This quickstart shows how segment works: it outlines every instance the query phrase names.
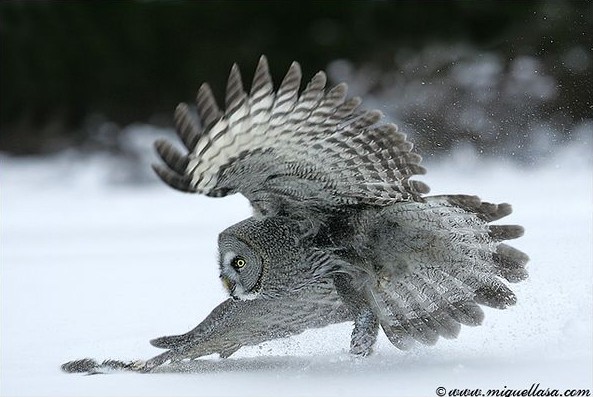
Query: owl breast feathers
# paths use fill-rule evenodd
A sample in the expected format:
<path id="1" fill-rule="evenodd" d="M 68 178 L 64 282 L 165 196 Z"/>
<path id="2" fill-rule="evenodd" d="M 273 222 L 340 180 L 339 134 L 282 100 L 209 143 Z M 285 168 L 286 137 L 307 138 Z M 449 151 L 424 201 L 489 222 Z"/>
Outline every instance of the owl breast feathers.
<path id="1" fill-rule="evenodd" d="M 381 123 L 381 112 L 363 109 L 359 98 L 348 98 L 345 83 L 326 90 L 326 75 L 319 71 L 301 92 L 301 69 L 293 62 L 278 89 L 274 90 L 265 56 L 260 58 L 249 94 L 245 92 L 237 64 L 232 67 L 227 87 L 225 110 L 220 110 L 207 83 L 201 86 L 196 99 L 197 118 L 187 104 L 178 105 L 175 114 L 178 134 L 186 149 L 182 152 L 165 140 L 156 141 L 156 148 L 164 163 L 153 168 L 163 181 L 175 189 L 217 197 L 240 193 L 250 201 L 255 215 L 221 232 L 219 240 L 220 277 L 230 296 L 194 329 L 182 335 L 157 338 L 150 343 L 168 351 L 148 361 L 146 368 L 216 353 L 226 358 L 241 347 L 335 323 L 350 321 L 354 324 L 349 351 L 360 356 L 370 354 L 380 329 L 397 349 L 407 350 L 418 343 L 432 345 L 442 338 L 457 338 L 461 325 L 476 326 L 483 321 L 482 305 L 502 309 L 516 303 L 516 297 L 506 284 L 525 280 L 528 256 L 502 242 L 523 235 L 521 226 L 490 224 L 512 213 L 510 205 L 483 203 L 478 197 L 465 195 L 427 196 L 428 186 L 412 178 L 425 172 L 406 137 L 393 124 Z"/>

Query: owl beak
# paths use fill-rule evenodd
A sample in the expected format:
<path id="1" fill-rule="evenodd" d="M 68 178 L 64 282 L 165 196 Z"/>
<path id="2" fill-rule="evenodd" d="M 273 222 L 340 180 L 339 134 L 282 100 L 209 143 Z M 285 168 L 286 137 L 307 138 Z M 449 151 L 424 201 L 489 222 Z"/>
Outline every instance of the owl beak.
<path id="1" fill-rule="evenodd" d="M 235 288 L 235 283 L 225 276 L 221 276 L 222 281 L 224 286 L 231 295 L 232 295 L 233 292 Z"/>

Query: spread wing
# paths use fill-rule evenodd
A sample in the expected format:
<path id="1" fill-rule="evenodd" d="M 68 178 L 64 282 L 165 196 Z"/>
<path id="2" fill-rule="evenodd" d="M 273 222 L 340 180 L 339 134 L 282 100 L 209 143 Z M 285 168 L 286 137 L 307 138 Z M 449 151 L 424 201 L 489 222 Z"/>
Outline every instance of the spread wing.
<path id="1" fill-rule="evenodd" d="M 150 372 L 168 362 L 179 366 L 183 360 L 191 360 L 211 354 L 218 354 L 223 358 L 228 357 L 244 346 L 252 346 L 270 340 L 299 334 L 310 328 L 316 328 L 352 320 L 349 312 L 340 300 L 331 283 L 326 281 L 315 286 L 315 291 L 308 291 L 298 296 L 286 296 L 276 299 L 261 299 L 242 301 L 227 299 L 219 305 L 196 327 L 185 334 L 161 337 L 151 341 L 152 345 L 167 350 L 147 361 L 131 361 L 109 360 L 98 362 L 92 359 L 75 360 L 61 365 L 64 372 L 95 374 L 123 370 L 141 372 Z"/>
<path id="2" fill-rule="evenodd" d="M 245 92 L 237 64 L 232 67 L 226 90 L 226 110 L 220 111 L 208 85 L 204 83 L 199 90 L 196 103 L 200 123 L 186 104 L 179 104 L 175 114 L 177 132 L 189 153 L 182 153 L 166 140 L 156 141 L 156 148 L 165 164 L 152 166 L 162 180 L 174 188 L 188 192 L 195 192 L 217 197 L 235 193 L 242 193 L 260 213 L 294 213 L 300 210 L 328 209 L 357 204 L 386 205 L 396 202 L 414 200 L 429 190 L 425 184 L 409 178 L 425 171 L 419 164 L 421 157 L 411 152 L 412 145 L 394 124 L 379 123 L 382 114 L 378 111 L 361 109 L 359 98 L 346 98 L 347 86 L 343 83 L 325 91 L 326 77 L 323 72 L 318 72 L 300 93 L 301 71 L 298 63 L 293 63 L 277 91 L 274 90 L 266 58 L 262 56 L 256 69 L 250 93 Z"/>
<path id="3" fill-rule="evenodd" d="M 256 345 L 265 341 L 299 334 L 310 328 L 320 328 L 331 324 L 350 321 L 351 317 L 347 309 L 342 303 L 334 289 L 332 283 L 325 282 L 318 285 L 318 290 L 314 299 L 304 294 L 297 296 L 288 296 L 276 299 L 259 299 L 243 301 L 228 299 L 215 308 L 197 327 L 182 335 L 160 337 L 151 341 L 151 345 L 168 350 L 148 361 L 147 365 L 152 368 L 166 361 L 178 361 L 189 358 L 193 359 L 203 356 L 216 353 L 226 358 L 242 347 Z"/>

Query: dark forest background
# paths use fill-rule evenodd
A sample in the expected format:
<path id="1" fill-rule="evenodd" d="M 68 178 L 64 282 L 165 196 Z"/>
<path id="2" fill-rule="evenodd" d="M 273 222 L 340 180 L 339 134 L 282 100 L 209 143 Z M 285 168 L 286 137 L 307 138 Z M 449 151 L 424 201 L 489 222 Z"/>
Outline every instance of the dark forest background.
<path id="1" fill-rule="evenodd" d="M 541 155 L 557 144 L 592 135 L 593 128 L 593 2 L 587 1 L 131 1 L 65 1 L 61 2 L 1 1 L 0 6 L 1 55 L 0 60 L 0 151 L 16 155 L 51 153 L 73 147 L 100 149 L 118 147 L 120 133 L 130 124 L 145 123 L 166 127 L 172 125 L 172 112 L 179 101 L 191 101 L 202 81 L 209 81 L 220 100 L 232 62 L 240 64 L 246 81 L 250 79 L 260 54 L 267 54 L 275 82 L 279 82 L 292 60 L 300 61 L 306 79 L 322 68 L 327 70 L 331 81 L 347 79 L 354 94 L 365 96 L 367 106 L 378 107 L 390 118 L 409 129 L 423 150 L 447 150 L 463 140 L 482 152 L 514 152 L 508 147 L 531 147 L 544 141 L 538 148 L 522 151 L 530 156 Z M 109 123 L 111 132 L 99 140 L 95 137 L 104 123 Z"/>

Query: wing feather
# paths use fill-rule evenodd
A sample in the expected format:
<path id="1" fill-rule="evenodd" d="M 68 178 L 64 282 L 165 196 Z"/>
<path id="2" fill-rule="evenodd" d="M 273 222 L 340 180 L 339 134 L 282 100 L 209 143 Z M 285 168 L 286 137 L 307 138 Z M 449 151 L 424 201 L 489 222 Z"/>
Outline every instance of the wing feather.
<path id="1" fill-rule="evenodd" d="M 247 99 L 247 95 L 244 90 L 240 71 L 238 66 L 235 62 L 231 69 L 227 84 L 225 102 L 226 109 L 225 112 L 225 116 L 232 117 Z M 237 116 L 241 118 L 241 115 Z"/>
<path id="2" fill-rule="evenodd" d="M 197 121 L 193 117 L 186 103 L 181 103 L 176 108 L 174 117 L 177 128 L 178 134 L 184 145 L 188 150 L 192 150 L 196 145 L 202 133 L 202 130 L 199 126 Z"/>
<path id="3" fill-rule="evenodd" d="M 159 155 L 170 169 L 176 173 L 182 176 L 185 172 L 189 163 L 188 157 L 179 152 L 172 144 L 165 140 L 160 139 L 155 142 L 155 147 Z"/>
<path id="4" fill-rule="evenodd" d="M 304 291 L 302 295 L 271 299 L 261 299 L 242 301 L 228 299 L 215 308 L 200 324 L 190 331 L 182 335 L 160 337 L 151 341 L 152 346 L 170 350 L 164 356 L 167 360 L 178 361 L 185 359 L 193 359 L 210 354 L 217 353 L 226 358 L 243 346 L 256 345 L 265 341 L 302 333 L 306 329 L 323 327 L 327 325 L 351 320 L 351 316 L 330 284 L 320 284 L 316 291 Z M 154 365 L 162 365 L 161 354 L 148 362 Z M 301 315 L 295 316 L 295 311 Z"/>
<path id="5" fill-rule="evenodd" d="M 261 97 L 272 94 L 273 89 L 273 85 L 271 76 L 269 70 L 269 66 L 266 57 L 261 57 L 257 66 L 254 76 L 253 80 L 250 94 L 251 98 L 253 98 L 255 102 Z"/>
<path id="6" fill-rule="evenodd" d="M 343 82 L 326 91 L 327 76 L 322 72 L 318 72 L 299 95 L 302 73 L 298 63 L 292 63 L 278 90 L 274 92 L 267 59 L 261 56 L 255 72 L 249 95 L 245 91 L 238 65 L 232 66 L 227 84 L 224 113 L 219 109 L 208 83 L 199 88 L 196 100 L 197 110 L 203 129 L 191 114 L 187 105 L 179 105 L 174 116 L 178 133 L 189 152 L 186 156 L 162 141 L 156 143 L 157 151 L 171 172 L 165 172 L 164 167 L 155 167 L 159 176 L 171 186 L 186 191 L 193 191 L 213 196 L 241 193 L 266 213 L 281 211 L 288 214 L 297 212 L 338 210 L 345 205 L 366 204 L 383 206 L 400 201 L 418 200 L 429 189 L 425 184 L 408 179 L 425 171 L 420 165 L 421 157 L 410 152 L 412 146 L 394 124 L 380 124 L 381 111 L 361 109 L 359 98 L 347 98 L 347 86 Z"/>
<path id="7" fill-rule="evenodd" d="M 189 176 L 185 175 L 180 175 L 174 172 L 170 169 L 161 165 L 157 164 L 153 164 L 152 167 L 154 171 L 161 180 L 166 183 L 170 186 L 175 189 L 184 192 L 193 193 L 197 192 L 191 187 L 191 180 Z"/>
<path id="8" fill-rule="evenodd" d="M 202 121 L 203 125 L 206 130 L 212 127 L 212 125 L 220 119 L 223 115 L 218 106 L 215 99 L 210 87 L 207 83 L 203 83 L 198 91 L 196 99 L 197 110 L 201 121 Z"/>

